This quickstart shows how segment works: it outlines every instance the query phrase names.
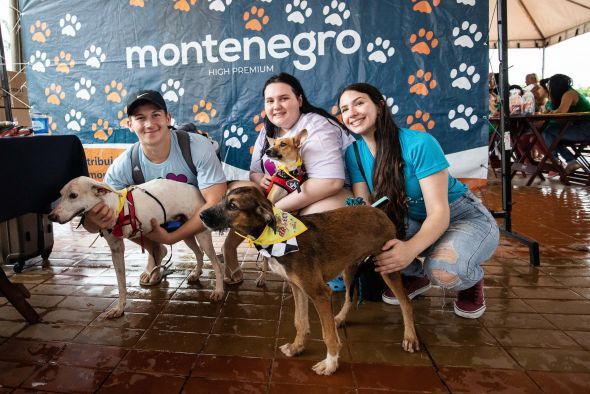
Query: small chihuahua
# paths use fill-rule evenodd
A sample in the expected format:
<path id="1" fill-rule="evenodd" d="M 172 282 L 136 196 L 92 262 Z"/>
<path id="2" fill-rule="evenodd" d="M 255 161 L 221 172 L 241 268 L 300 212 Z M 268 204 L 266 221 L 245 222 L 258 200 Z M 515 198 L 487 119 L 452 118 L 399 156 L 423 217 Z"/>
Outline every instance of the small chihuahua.
<path id="1" fill-rule="evenodd" d="M 307 129 L 301 129 L 295 136 L 291 137 L 272 138 L 267 137 L 270 146 L 265 152 L 268 157 L 278 162 L 277 169 L 265 193 L 273 205 L 281 199 L 296 190 L 300 192 L 300 186 L 305 179 L 305 172 L 302 161 L 300 151 L 302 145 L 308 135 Z M 256 281 L 258 287 L 264 286 L 266 281 L 266 273 L 269 268 L 269 263 L 267 258 L 263 257 L 261 272 Z"/>

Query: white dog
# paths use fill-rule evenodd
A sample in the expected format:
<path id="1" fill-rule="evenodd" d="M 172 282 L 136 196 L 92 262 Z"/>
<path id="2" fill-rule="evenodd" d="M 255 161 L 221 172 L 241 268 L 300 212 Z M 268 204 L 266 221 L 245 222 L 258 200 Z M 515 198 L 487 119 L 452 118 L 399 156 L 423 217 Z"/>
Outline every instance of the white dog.
<path id="1" fill-rule="evenodd" d="M 118 305 L 107 312 L 106 318 L 115 318 L 123 315 L 126 302 L 126 288 L 123 238 L 135 239 L 140 237 L 141 232 L 150 232 L 152 228 L 150 222 L 153 217 L 160 223 L 180 217 L 190 218 L 204 203 L 204 199 L 198 189 L 192 185 L 165 179 L 157 179 L 119 191 L 106 184 L 98 182 L 88 177 L 81 176 L 72 180 L 61 189 L 61 198 L 58 204 L 49 215 L 50 220 L 63 224 L 88 211 L 98 203 L 102 202 L 118 213 L 122 209 L 125 214 L 129 214 L 131 206 L 134 213 L 136 226 L 126 225 L 119 228 L 123 235 L 117 236 L 110 230 L 100 230 L 111 250 L 119 291 Z M 223 297 L 223 268 L 215 252 L 210 231 L 206 230 L 198 234 L 196 238 L 212 263 L 216 276 L 215 287 L 210 299 L 217 301 Z M 193 235 L 183 240 L 195 254 L 198 264 L 188 277 L 189 282 L 197 281 L 202 273 L 203 253 Z M 156 245 L 156 249 L 147 251 L 157 267 L 159 267 L 164 254 L 160 252 L 161 245 Z M 126 192 L 131 195 L 134 204 L 130 204 L 129 197 L 124 198 Z"/>

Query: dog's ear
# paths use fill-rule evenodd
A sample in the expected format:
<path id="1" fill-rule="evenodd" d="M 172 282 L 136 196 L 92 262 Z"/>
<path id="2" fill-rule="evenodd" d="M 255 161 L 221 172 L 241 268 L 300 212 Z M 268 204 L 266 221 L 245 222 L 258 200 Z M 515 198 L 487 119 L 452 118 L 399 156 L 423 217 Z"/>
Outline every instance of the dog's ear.
<path id="1" fill-rule="evenodd" d="M 275 139 L 270 137 L 266 136 L 266 138 L 268 142 L 271 147 L 275 145 L 274 144 Z"/>
<path id="2" fill-rule="evenodd" d="M 93 185 L 92 188 L 92 190 L 96 196 L 101 196 L 106 194 L 110 192 L 114 192 L 114 190 L 107 186 L 97 185 Z"/>
<path id="3" fill-rule="evenodd" d="M 308 133 L 307 129 L 301 129 L 294 138 L 294 141 L 296 148 L 300 148 L 303 142 L 304 142 L 308 135 Z"/>
<path id="4" fill-rule="evenodd" d="M 257 214 L 259 214 L 264 220 L 267 225 L 275 232 L 277 231 L 277 227 L 276 218 L 274 215 L 272 208 L 272 205 L 268 204 L 263 204 L 259 205 L 256 209 Z"/>

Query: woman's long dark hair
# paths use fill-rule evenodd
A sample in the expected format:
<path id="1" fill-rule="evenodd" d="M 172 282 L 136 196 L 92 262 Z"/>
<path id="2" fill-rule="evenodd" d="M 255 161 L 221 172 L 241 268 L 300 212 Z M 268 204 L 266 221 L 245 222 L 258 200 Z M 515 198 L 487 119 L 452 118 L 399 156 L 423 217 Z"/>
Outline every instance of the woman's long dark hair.
<path id="1" fill-rule="evenodd" d="M 302 105 L 300 108 L 300 112 L 304 114 L 307 113 L 315 113 L 323 116 L 342 129 L 346 130 L 346 127 L 333 115 L 332 115 L 323 109 L 312 105 L 307 98 L 301 84 L 298 79 L 291 75 L 285 72 L 270 77 L 265 83 L 262 92 L 262 96 L 264 96 L 267 86 L 273 83 L 284 83 L 289 85 L 297 98 L 301 97 L 302 101 Z M 266 115 L 264 121 L 264 125 L 267 137 L 275 138 L 278 134 L 279 128 L 270 121 Z"/>
<path id="2" fill-rule="evenodd" d="M 345 87 L 339 96 L 339 102 L 343 92 L 352 91 L 367 94 L 370 99 L 378 108 L 375 133 L 376 151 L 375 164 L 371 176 L 373 187 L 372 199 L 375 200 L 384 196 L 389 197 L 390 201 L 382 207 L 396 226 L 398 239 L 404 239 L 406 234 L 405 221 L 408 209 L 405 190 L 404 163 L 398 129 L 380 91 L 374 86 L 364 83 L 356 83 Z"/>
<path id="3" fill-rule="evenodd" d="M 564 94 L 571 88 L 573 83 L 571 78 L 569 76 L 562 74 L 554 74 L 549 80 L 547 85 L 549 89 L 549 93 L 553 109 L 559 108 L 561 104 L 561 100 Z"/>

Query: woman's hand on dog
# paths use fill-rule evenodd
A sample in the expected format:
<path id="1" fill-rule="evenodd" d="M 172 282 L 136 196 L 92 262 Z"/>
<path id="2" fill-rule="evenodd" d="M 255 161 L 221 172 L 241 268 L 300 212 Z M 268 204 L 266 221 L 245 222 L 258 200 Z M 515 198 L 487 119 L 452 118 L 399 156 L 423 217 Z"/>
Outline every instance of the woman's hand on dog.
<path id="1" fill-rule="evenodd" d="M 393 239 L 386 242 L 382 249 L 384 251 L 375 257 L 375 265 L 378 267 L 374 270 L 380 273 L 391 273 L 400 271 L 408 266 L 413 261 L 416 256 L 415 252 L 408 243 L 398 239 Z"/>
<path id="2" fill-rule="evenodd" d="M 103 229 L 112 228 L 116 221 L 116 216 L 114 210 L 110 208 L 105 204 L 101 202 L 97 204 L 92 208 L 85 214 L 84 223 L 84 227 L 90 232 L 96 232 Z"/>
<path id="3" fill-rule="evenodd" d="M 262 190 L 267 190 L 270 184 L 272 178 L 270 175 L 266 174 L 260 179 L 259 185 L 264 189 Z"/>

